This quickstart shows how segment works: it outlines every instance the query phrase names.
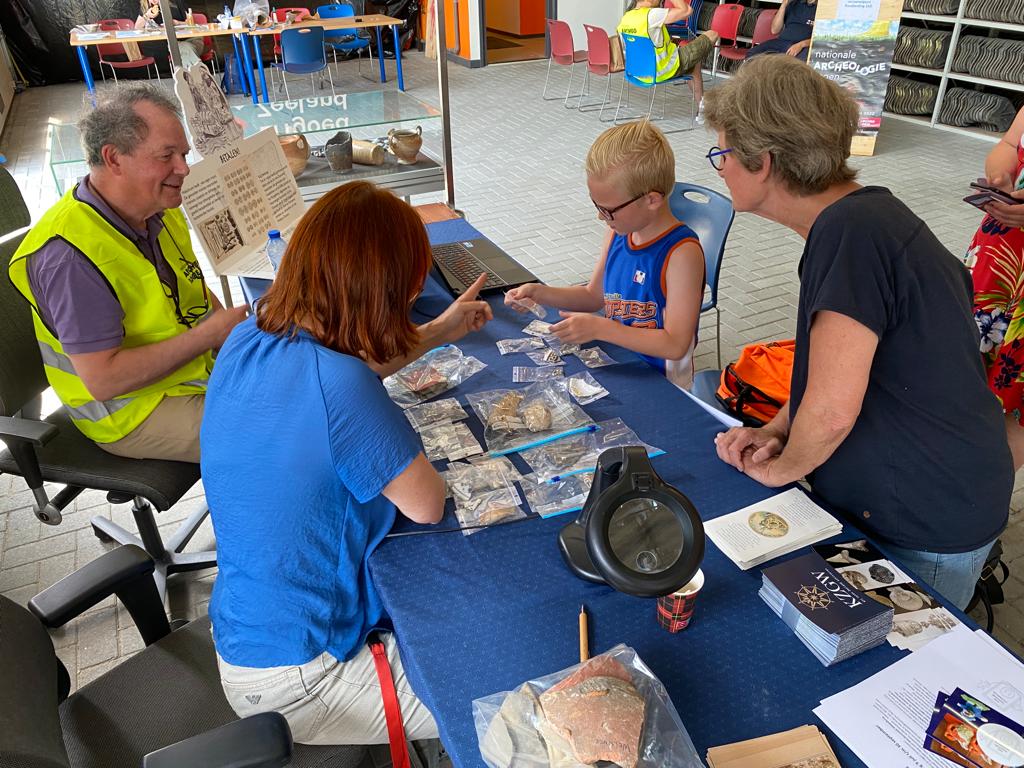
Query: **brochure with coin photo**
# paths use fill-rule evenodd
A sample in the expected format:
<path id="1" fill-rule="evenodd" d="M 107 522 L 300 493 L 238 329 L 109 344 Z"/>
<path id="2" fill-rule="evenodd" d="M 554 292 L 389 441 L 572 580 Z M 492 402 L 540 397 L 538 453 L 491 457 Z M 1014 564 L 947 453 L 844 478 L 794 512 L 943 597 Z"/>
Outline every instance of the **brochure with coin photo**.
<path id="1" fill-rule="evenodd" d="M 706 522 L 704 526 L 706 534 L 719 549 L 744 571 L 767 561 L 838 534 L 842 531 L 842 525 L 835 518 L 814 502 L 800 488 L 794 488 L 739 510 Z"/>

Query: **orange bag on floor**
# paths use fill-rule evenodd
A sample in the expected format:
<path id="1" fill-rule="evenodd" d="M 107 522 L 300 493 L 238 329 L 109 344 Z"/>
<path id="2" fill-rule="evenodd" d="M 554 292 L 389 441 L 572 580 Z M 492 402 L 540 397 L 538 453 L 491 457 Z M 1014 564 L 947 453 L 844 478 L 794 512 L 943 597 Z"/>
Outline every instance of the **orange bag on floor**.
<path id="1" fill-rule="evenodd" d="M 759 426 L 769 422 L 789 399 L 795 346 L 795 339 L 759 344 L 752 344 L 744 347 L 737 361 L 726 366 L 721 375 L 721 381 L 716 396 L 729 413 L 750 426 Z"/>

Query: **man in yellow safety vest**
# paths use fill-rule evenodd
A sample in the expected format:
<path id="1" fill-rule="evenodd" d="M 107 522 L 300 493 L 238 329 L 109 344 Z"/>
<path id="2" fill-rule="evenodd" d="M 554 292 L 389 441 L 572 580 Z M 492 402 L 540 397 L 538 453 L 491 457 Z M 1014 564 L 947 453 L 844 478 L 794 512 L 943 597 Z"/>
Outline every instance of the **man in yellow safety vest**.
<path id="1" fill-rule="evenodd" d="M 704 60 L 721 38 L 714 30 L 705 31 L 691 41 L 683 41 L 677 45 L 669 35 L 665 25 L 683 22 L 692 15 L 692 8 L 683 0 L 675 0 L 676 6 L 664 7 L 664 0 L 632 0 L 617 29 L 620 34 L 649 38 L 654 46 L 657 66 L 656 82 L 660 83 L 671 79 L 681 72 L 690 74 L 694 99 L 699 105 L 697 123 L 703 124 L 703 87 L 701 67 Z"/>
<path id="2" fill-rule="evenodd" d="M 125 457 L 199 461 L 199 430 L 213 355 L 236 324 L 246 317 L 247 307 L 225 309 L 206 287 L 180 207 L 189 149 L 177 102 L 161 89 L 145 83 L 119 87 L 78 123 L 90 172 L 35 223 L 10 261 L 9 277 L 32 306 L 36 336 L 47 379 L 82 433 L 108 452 Z"/>

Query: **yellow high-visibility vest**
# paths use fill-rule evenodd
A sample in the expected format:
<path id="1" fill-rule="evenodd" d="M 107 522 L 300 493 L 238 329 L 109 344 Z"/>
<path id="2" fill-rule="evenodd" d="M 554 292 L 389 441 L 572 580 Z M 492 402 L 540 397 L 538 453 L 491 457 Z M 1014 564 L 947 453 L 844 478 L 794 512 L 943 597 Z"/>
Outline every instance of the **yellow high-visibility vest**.
<path id="1" fill-rule="evenodd" d="M 125 336 L 121 346 L 131 348 L 159 342 L 186 332 L 210 312 L 211 307 L 202 272 L 194 256 L 184 216 L 179 209 L 169 209 L 163 213 L 164 228 L 158 239 L 164 257 L 175 273 L 178 291 L 177 302 L 138 247 L 92 206 L 75 198 L 76 185 L 32 227 L 8 265 L 10 280 L 32 305 L 35 331 L 47 379 L 81 432 L 96 443 L 110 443 L 125 437 L 148 417 L 164 397 L 205 393 L 214 358 L 208 351 L 157 382 L 104 402 L 94 399 L 79 376 L 52 329 L 44 325 L 28 279 L 28 260 L 54 238 L 62 238 L 85 256 L 104 278 L 123 309 Z"/>
<path id="2" fill-rule="evenodd" d="M 657 69 L 656 82 L 660 83 L 668 80 L 675 76 L 679 69 L 679 61 L 678 46 L 672 40 L 667 29 L 663 29 L 661 46 L 655 46 Z M 637 37 L 650 38 L 648 19 L 651 8 L 638 8 L 627 12 L 620 21 L 617 30 L 620 35 L 626 34 Z M 643 82 L 651 82 L 651 78 L 637 78 Z"/>

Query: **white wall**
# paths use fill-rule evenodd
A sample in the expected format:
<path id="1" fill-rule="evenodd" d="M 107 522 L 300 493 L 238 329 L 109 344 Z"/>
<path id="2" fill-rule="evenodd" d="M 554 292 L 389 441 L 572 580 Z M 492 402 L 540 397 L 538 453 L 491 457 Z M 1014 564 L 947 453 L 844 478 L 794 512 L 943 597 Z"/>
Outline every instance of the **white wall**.
<path id="1" fill-rule="evenodd" d="M 609 35 L 614 34 L 623 14 L 626 3 L 622 0 L 558 0 L 558 18 L 569 23 L 573 37 L 576 50 L 586 50 L 586 34 L 583 27 L 584 23 L 605 28 Z"/>

